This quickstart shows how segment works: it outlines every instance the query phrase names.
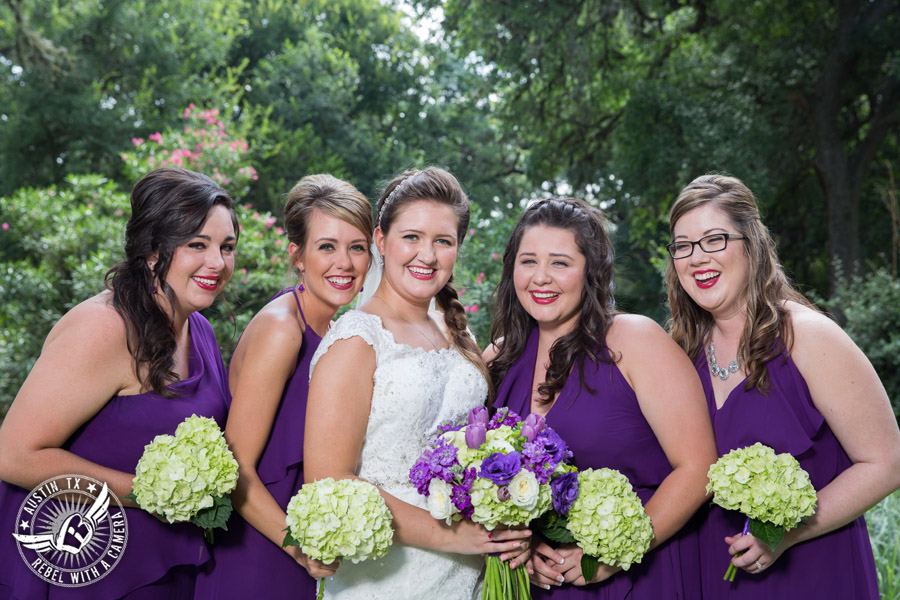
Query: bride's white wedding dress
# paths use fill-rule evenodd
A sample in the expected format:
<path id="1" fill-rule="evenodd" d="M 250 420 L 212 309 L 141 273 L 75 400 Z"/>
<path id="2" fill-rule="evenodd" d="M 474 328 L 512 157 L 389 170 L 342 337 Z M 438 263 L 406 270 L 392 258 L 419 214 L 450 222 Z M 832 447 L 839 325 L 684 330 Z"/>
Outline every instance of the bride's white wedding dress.
<path id="1" fill-rule="evenodd" d="M 483 404 L 487 393 L 487 384 L 479 371 L 454 348 L 432 352 L 398 343 L 377 316 L 352 309 L 341 317 L 324 337 L 312 360 L 310 370 L 311 375 L 319 359 L 337 340 L 359 337 L 374 348 L 376 360 L 373 397 L 357 475 L 407 503 L 424 508 L 426 499 L 417 493 L 408 476 L 411 467 L 437 434 L 437 426 L 447 421 L 461 422 L 472 408 Z M 448 554 L 406 546 L 395 542 L 385 557 L 354 564 L 344 560 L 335 576 L 326 581 L 325 598 L 330 599 L 399 600 L 429 598 L 471 600 L 484 562 L 483 557 Z M 354 365 L 347 365 L 343 376 L 355 378 Z"/>

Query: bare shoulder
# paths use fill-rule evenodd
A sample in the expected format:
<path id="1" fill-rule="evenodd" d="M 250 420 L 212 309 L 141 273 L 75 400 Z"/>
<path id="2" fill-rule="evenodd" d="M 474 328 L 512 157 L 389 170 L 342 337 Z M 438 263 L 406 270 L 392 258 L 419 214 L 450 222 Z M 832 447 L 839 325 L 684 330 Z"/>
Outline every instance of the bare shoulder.
<path id="1" fill-rule="evenodd" d="M 498 340 L 498 342 L 489 344 L 485 349 L 482 354 L 482 356 L 485 362 L 489 362 L 495 358 L 499 352 L 499 348 L 497 344 L 502 342 L 502 340 Z"/>
<path id="2" fill-rule="evenodd" d="M 121 352 L 123 348 L 127 349 L 127 329 L 123 319 L 113 306 L 111 293 L 103 292 L 78 304 L 65 314 L 53 327 L 45 342 L 45 349 L 60 341 L 65 342 L 80 340 L 80 346 L 99 350 L 108 349 L 114 352 Z"/>
<path id="3" fill-rule="evenodd" d="M 859 350 L 843 329 L 834 321 L 826 315 L 810 308 L 793 302 L 789 302 L 785 305 L 791 316 L 791 325 L 793 336 L 793 343 L 791 354 L 798 366 L 813 355 L 818 355 L 825 347 L 840 351 L 849 350 Z"/>
<path id="4" fill-rule="evenodd" d="M 611 351 L 627 354 L 631 351 L 648 351 L 648 342 L 653 345 L 661 344 L 668 346 L 671 340 L 662 327 L 650 318 L 641 315 L 621 313 L 615 316 L 607 334 L 607 344 Z"/>
<path id="5" fill-rule="evenodd" d="M 302 344 L 304 329 L 304 322 L 299 318 L 293 299 L 290 295 L 285 294 L 265 305 L 253 318 L 242 333 L 241 341 L 251 345 L 255 345 L 260 342 L 286 349 L 294 349 L 299 350 Z"/>

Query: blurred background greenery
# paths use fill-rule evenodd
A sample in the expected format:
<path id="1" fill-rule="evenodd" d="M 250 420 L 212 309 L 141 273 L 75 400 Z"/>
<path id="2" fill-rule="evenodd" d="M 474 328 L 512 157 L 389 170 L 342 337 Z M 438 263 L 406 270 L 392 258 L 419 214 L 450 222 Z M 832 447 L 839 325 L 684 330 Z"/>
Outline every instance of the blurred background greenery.
<path id="1" fill-rule="evenodd" d="M 176 163 L 215 176 L 239 202 L 242 232 L 236 273 L 223 301 L 208 311 L 227 359 L 248 319 L 289 279 L 280 213 L 286 191 L 304 174 L 327 171 L 352 182 L 374 201 L 382 183 L 408 166 L 442 165 L 456 173 L 473 200 L 474 218 L 455 279 L 480 344 L 488 343 L 491 292 L 499 276 L 501 255 L 516 214 L 528 201 L 553 194 L 577 195 L 605 210 L 617 250 L 617 299 L 621 309 L 666 319 L 662 278 L 667 210 L 680 187 L 709 170 L 727 172 L 743 179 L 756 192 L 789 274 L 840 321 L 873 361 L 897 409 L 900 404 L 900 285 L 896 276 L 900 241 L 895 172 L 900 164 L 900 18 L 899 1 L 751 0 L 425 0 L 407 3 L 367 0 L 0 0 L 0 416 L 10 403 L 59 315 L 102 287 L 102 274 L 120 257 L 130 186 L 152 167 Z"/>

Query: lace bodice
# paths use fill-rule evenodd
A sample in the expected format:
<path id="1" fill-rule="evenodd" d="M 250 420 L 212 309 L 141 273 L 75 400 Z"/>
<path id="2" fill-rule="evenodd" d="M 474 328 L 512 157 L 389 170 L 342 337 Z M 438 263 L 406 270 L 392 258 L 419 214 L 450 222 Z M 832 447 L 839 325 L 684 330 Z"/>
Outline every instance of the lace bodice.
<path id="1" fill-rule="evenodd" d="M 429 351 L 396 342 L 391 332 L 384 328 L 379 317 L 352 309 L 341 317 L 324 337 L 311 362 L 311 377 L 319 360 L 337 340 L 359 337 L 374 348 L 376 361 L 373 394 L 367 427 L 359 461 L 358 475 L 405 502 L 424 508 L 426 499 L 416 492 L 408 477 L 410 468 L 436 435 L 438 425 L 448 420 L 460 422 L 472 408 L 485 403 L 487 384 L 480 372 L 454 348 L 436 351 Z M 386 559 L 353 564 L 348 561 L 341 566 L 336 577 L 326 583 L 326 598 L 381 598 L 395 600 L 429 597 L 470 599 L 483 562 L 482 558 L 442 554 L 394 544 Z M 352 367 L 348 365 L 347 376 L 356 376 Z M 437 596 L 426 593 L 432 586 Z"/>

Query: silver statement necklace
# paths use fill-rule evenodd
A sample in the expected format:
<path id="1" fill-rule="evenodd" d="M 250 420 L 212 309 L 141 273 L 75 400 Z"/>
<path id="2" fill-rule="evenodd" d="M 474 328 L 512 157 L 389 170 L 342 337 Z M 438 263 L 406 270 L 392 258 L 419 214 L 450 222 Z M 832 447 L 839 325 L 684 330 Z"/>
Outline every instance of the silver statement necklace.
<path id="1" fill-rule="evenodd" d="M 710 366 L 711 372 L 714 377 L 718 377 L 723 381 L 727 380 L 730 374 L 738 372 L 739 366 L 736 359 L 730 362 L 726 368 L 719 367 L 716 361 L 714 347 L 711 341 L 708 348 L 708 361 Z"/>

